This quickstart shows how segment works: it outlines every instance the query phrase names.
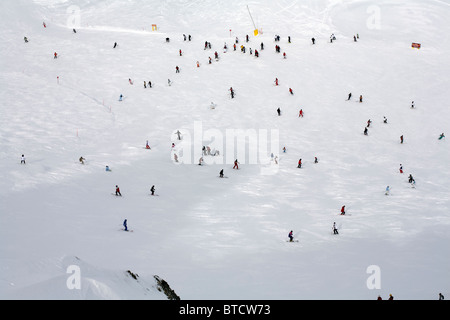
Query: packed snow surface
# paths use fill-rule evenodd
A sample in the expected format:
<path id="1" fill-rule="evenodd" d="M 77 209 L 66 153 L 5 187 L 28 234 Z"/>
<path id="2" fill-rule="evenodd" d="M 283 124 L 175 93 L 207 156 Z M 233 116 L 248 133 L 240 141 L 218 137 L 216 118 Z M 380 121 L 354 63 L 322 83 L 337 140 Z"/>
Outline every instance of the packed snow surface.
<path id="1" fill-rule="evenodd" d="M 183 299 L 374 299 L 392 294 L 397 299 L 437 299 L 439 293 L 450 296 L 450 148 L 445 138 L 438 139 L 441 133 L 450 134 L 450 82 L 449 1 L 389 0 L 180 1 L 99 1 L 1 0 L 0 94 L 2 98 L 0 116 L 0 299 L 167 299 L 153 287 L 153 275 L 159 275 Z M 77 266 L 81 276 L 81 288 L 70 289 L 67 281 Z M 203 166 L 198 165 L 204 145 L 220 152 L 218 156 L 203 155 Z M 139 274 L 140 283 L 127 276 L 126 269 Z M 122 231 L 124 218 L 133 232 Z M 297 242 L 287 242 L 291 229 Z M 118 184 L 123 197 L 113 195 Z M 334 221 L 340 234 L 332 234 Z M 362 134 L 369 119 L 368 135 Z M 421 43 L 420 49 L 412 48 L 412 43 Z M 237 158 L 240 170 L 232 169 Z M 416 184 L 407 182 L 411 173 Z M 149 195 L 153 184 L 156 196 Z M 226 178 L 218 178 L 222 168 Z M 346 215 L 339 214 L 345 204 Z"/>

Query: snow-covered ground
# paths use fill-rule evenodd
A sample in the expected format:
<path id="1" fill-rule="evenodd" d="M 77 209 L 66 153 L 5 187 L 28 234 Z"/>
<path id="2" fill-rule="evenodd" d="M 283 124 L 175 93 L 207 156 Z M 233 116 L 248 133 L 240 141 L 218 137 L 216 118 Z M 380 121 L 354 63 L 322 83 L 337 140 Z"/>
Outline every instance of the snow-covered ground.
<path id="1" fill-rule="evenodd" d="M 449 87 L 449 1 L 389 0 L 255 1 L 125 1 L 1 0 L 0 94 L 2 98 L 0 113 L 0 299 L 167 299 L 154 288 L 153 275 L 159 275 L 183 299 L 375 299 L 393 294 L 396 299 L 437 299 L 439 293 L 450 295 L 450 168 L 450 150 L 446 138 L 438 140 L 440 133 L 450 133 Z M 79 266 L 82 288 L 70 290 L 67 285 L 73 266 Z M 198 166 L 202 145 L 217 149 L 221 156 L 204 156 L 204 166 Z M 126 270 L 139 274 L 140 284 L 127 277 Z M 299 242 L 285 242 L 291 229 Z M 410 173 L 416 180 L 415 189 L 406 180 Z M 121 231 L 124 218 L 133 232 Z M 124 197 L 112 196 L 118 184 Z M 339 227 L 339 235 L 332 235 L 333 221 Z M 240 163 L 239 170 L 232 170 L 235 157 Z M 422 43 L 421 49 L 411 49 L 412 42 Z M 150 196 L 150 186 L 155 185 L 157 196 Z M 237 36 L 240 40 L 236 52 L 232 47 Z M 347 215 L 340 216 L 341 206 L 346 205 Z M 153 88 L 144 88 L 144 81 L 152 81 Z M 229 88 L 235 89 L 236 97 L 231 100 Z M 192 35 L 192 41 L 184 41 L 183 34 Z M 362 134 L 369 118 L 368 136 Z M 217 178 L 222 168 L 227 179 Z M 177 140 L 176 130 L 182 132 L 182 141 Z M 263 32 L 254 37 L 254 26 Z M 87 160 L 83 166 L 78 160 L 82 156 Z M 259 58 L 248 51 L 259 50 Z M 204 51 L 205 41 L 213 47 Z M 269 157 L 272 151 L 279 164 Z M 147 140 L 152 150 L 144 149 Z M 22 153 L 27 164 L 20 163 Z M 296 167 L 301 157 L 302 169 Z M 337 39 L 330 43 L 333 32 Z"/>

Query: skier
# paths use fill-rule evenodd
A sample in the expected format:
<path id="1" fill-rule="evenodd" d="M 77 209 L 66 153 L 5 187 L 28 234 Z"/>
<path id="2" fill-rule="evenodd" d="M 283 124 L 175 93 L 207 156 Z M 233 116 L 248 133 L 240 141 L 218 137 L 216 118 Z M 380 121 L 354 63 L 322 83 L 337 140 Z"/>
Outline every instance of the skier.
<path id="1" fill-rule="evenodd" d="M 415 181 L 413 177 L 412 178 L 412 174 L 410 174 L 408 178 L 409 183 L 415 183 Z"/>
<path id="2" fill-rule="evenodd" d="M 26 164 L 24 155 L 22 153 L 21 160 L 21 164 Z"/>
<path id="3" fill-rule="evenodd" d="M 389 195 L 390 189 L 390 188 L 391 187 L 387 186 L 385 191 L 385 195 Z"/>
<path id="4" fill-rule="evenodd" d="M 282 115 L 281 114 L 281 111 L 279 107 L 277 110 L 278 116 Z"/>
<path id="5" fill-rule="evenodd" d="M 147 149 L 151 149 L 148 143 L 148 141 L 147 139 L 145 148 Z"/>
<path id="6" fill-rule="evenodd" d="M 116 187 L 115 195 L 118 196 L 122 196 L 119 188 L 117 184 Z"/>
<path id="7" fill-rule="evenodd" d="M 278 86 L 278 78 L 276 78 L 275 81 L 275 85 Z"/>
<path id="8" fill-rule="evenodd" d="M 350 100 L 352 95 L 353 94 L 349 93 L 347 101 L 348 100 Z"/>
<path id="9" fill-rule="evenodd" d="M 111 172 L 111 170 L 107 164 L 106 167 L 105 171 L 110 172 Z"/>
<path id="10" fill-rule="evenodd" d="M 176 66 L 176 73 L 179 73 L 180 71 L 178 66 Z"/>
<path id="11" fill-rule="evenodd" d="M 444 138 L 445 138 L 445 136 L 443 132 L 439 137 L 438 139 L 440 140 Z"/>
<path id="12" fill-rule="evenodd" d="M 414 100 L 413 102 L 412 100 L 411 108 L 413 109 L 415 106 Z"/>
<path id="13" fill-rule="evenodd" d="M 169 78 L 168 80 L 168 85 L 171 86 L 172 84 L 172 82 Z"/>
<path id="14" fill-rule="evenodd" d="M 283 52 L 283 59 L 286 59 L 286 54 L 287 53 Z"/>
<path id="15" fill-rule="evenodd" d="M 144 88 L 147 88 L 147 85 L 145 80 L 144 83 Z"/>
<path id="16" fill-rule="evenodd" d="M 155 186 L 153 185 L 150 190 L 151 191 L 151 195 L 154 195 L 155 190 Z"/>
<path id="17" fill-rule="evenodd" d="M 403 135 L 401 135 L 400 138 L 400 143 L 403 144 Z"/>
<path id="18" fill-rule="evenodd" d="M 318 163 L 318 159 L 319 158 L 315 157 L 314 163 Z"/>
<path id="19" fill-rule="evenodd" d="M 113 46 L 113 48 L 116 48 L 117 46 L 117 42 L 115 42 Z"/>
<path id="20" fill-rule="evenodd" d="M 230 90 L 231 98 L 234 98 L 234 91 L 232 87 L 230 87 Z"/>
<path id="21" fill-rule="evenodd" d="M 341 215 L 345 215 L 345 206 L 346 205 L 342 206 L 341 211 Z"/>
<path id="22" fill-rule="evenodd" d="M 311 40 L 313 45 L 315 44 L 315 39 L 314 36 Z"/>
<path id="23" fill-rule="evenodd" d="M 293 242 L 293 231 L 291 230 L 288 235 L 288 236 L 290 240 L 288 241 Z"/>
<path id="24" fill-rule="evenodd" d="M 119 101 L 122 101 L 123 97 L 122 93 L 121 95 L 120 93 Z"/>
<path id="25" fill-rule="evenodd" d="M 223 169 L 222 169 L 219 174 L 220 178 L 223 178 L 224 176 Z"/>
<path id="26" fill-rule="evenodd" d="M 402 164 L 400 164 L 400 168 L 399 169 L 400 173 L 403 173 L 403 169 Z"/>
<path id="27" fill-rule="evenodd" d="M 124 229 L 124 231 L 128 231 L 127 224 L 127 219 L 125 219 L 123 223 Z"/>
<path id="28" fill-rule="evenodd" d="M 24 42 L 27 43 L 28 43 L 28 41 L 27 37 L 24 37 Z"/>
<path id="29" fill-rule="evenodd" d="M 384 115 L 384 119 L 383 122 L 386 123 L 387 123 L 387 119 Z"/>
<path id="30" fill-rule="evenodd" d="M 301 168 L 302 164 L 302 159 L 299 159 L 298 164 L 298 168 Z"/>
<path id="31" fill-rule="evenodd" d="M 203 162 L 203 157 L 201 157 L 200 156 L 198 165 L 201 166 Z"/>
<path id="32" fill-rule="evenodd" d="M 180 48 L 179 53 L 179 55 L 182 56 L 182 50 Z"/>
<path id="33" fill-rule="evenodd" d="M 84 160 L 86 159 L 81 156 L 79 159 L 79 162 L 82 164 L 84 164 Z"/>
<path id="34" fill-rule="evenodd" d="M 43 27 L 46 28 L 46 24 L 47 23 L 43 22 Z"/>
<path id="35" fill-rule="evenodd" d="M 336 229 L 336 224 L 334 221 L 333 225 L 332 229 L 333 227 L 333 234 L 339 234 L 338 231 L 337 227 Z"/>
<path id="36" fill-rule="evenodd" d="M 259 57 L 259 53 L 255 48 L 255 57 Z"/>
<path id="37" fill-rule="evenodd" d="M 366 126 L 364 130 L 364 135 L 368 135 L 368 129 Z"/>
<path id="38" fill-rule="evenodd" d="M 354 42 L 357 42 L 357 39 L 355 35 L 354 36 Z"/>
<path id="39" fill-rule="evenodd" d="M 264 46 L 263 42 L 261 42 L 260 49 L 263 50 L 264 50 Z"/>
<path id="40" fill-rule="evenodd" d="M 439 300 L 444 300 L 444 295 L 441 294 L 443 293 L 439 293 Z"/>
<path id="41" fill-rule="evenodd" d="M 178 140 L 181 140 L 181 133 L 178 129 L 177 132 L 176 132 Z"/>
<path id="42" fill-rule="evenodd" d="M 389 294 L 389 299 L 387 300 L 394 300 L 394 298 L 392 294 Z"/>
<path id="43" fill-rule="evenodd" d="M 370 118 L 367 122 L 367 127 L 369 127 L 371 123 L 371 122 Z"/>
<path id="44" fill-rule="evenodd" d="M 360 95 L 359 102 L 362 103 L 363 99 L 362 95 Z"/>
<path id="45" fill-rule="evenodd" d="M 54 54 L 54 59 L 57 59 L 58 57 L 58 55 L 56 51 Z"/>
<path id="46" fill-rule="evenodd" d="M 197 63 L 197 67 L 200 67 L 200 64 L 198 60 Z"/>
<path id="47" fill-rule="evenodd" d="M 186 39 L 187 39 L 185 34 L 183 34 L 184 41 L 186 41 Z"/>
<path id="48" fill-rule="evenodd" d="M 238 164 L 239 164 L 237 159 L 235 159 L 233 169 L 239 169 Z"/>
<path id="49" fill-rule="evenodd" d="M 75 31 L 77 30 L 73 28 L 73 33 L 78 33 Z"/>
<path id="50" fill-rule="evenodd" d="M 133 81 L 129 78 L 129 84 L 132 85 L 133 85 Z"/>
<path id="51" fill-rule="evenodd" d="M 289 35 L 288 38 L 288 43 L 291 43 L 291 39 Z"/>
<path id="52" fill-rule="evenodd" d="M 299 112 L 299 117 L 303 117 L 303 113 L 302 108 Z"/>
<path id="53" fill-rule="evenodd" d="M 215 50 L 215 59 L 218 60 L 219 59 L 218 54 L 217 50 L 216 52 Z"/>
<path id="54" fill-rule="evenodd" d="M 286 148 L 284 146 L 282 150 L 283 150 L 283 153 L 286 153 Z"/>
<path id="55" fill-rule="evenodd" d="M 293 95 L 293 91 L 290 87 L 289 89 L 289 93 L 292 95 Z"/>

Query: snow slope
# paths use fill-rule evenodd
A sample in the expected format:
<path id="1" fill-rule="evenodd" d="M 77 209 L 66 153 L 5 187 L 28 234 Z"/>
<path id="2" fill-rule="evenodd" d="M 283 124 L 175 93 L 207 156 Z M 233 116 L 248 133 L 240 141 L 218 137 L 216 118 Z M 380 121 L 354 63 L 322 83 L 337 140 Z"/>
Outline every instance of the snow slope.
<path id="1" fill-rule="evenodd" d="M 0 297 L 4 299 L 29 298 L 54 299 L 167 299 L 163 294 L 149 289 L 151 280 L 139 285 L 121 276 L 128 269 L 149 280 L 156 274 L 167 281 L 181 299 L 374 299 L 392 294 L 398 299 L 436 299 L 439 292 L 450 295 L 449 206 L 450 151 L 446 139 L 438 140 L 439 134 L 450 132 L 448 38 L 449 1 L 238 1 L 91 1 L 0 1 L 0 10 L 5 26 L 0 33 L 0 95 L 0 176 L 3 187 L 0 196 Z M 247 138 L 244 154 L 226 134 L 233 129 L 268 140 L 268 151 L 253 161 L 254 140 Z M 79 264 L 83 281 L 81 291 L 67 290 L 65 268 Z M 381 286 L 370 290 L 368 266 L 379 266 Z M 203 144 L 219 149 L 221 157 L 204 156 L 204 166 L 197 166 Z M 231 48 L 236 36 L 247 48 L 246 54 Z M 288 231 L 293 230 L 299 243 L 286 243 Z M 247 5 L 261 34 L 255 37 Z M 123 198 L 113 196 L 115 184 L 120 186 Z M 341 233 L 335 237 L 330 229 L 335 221 Z M 406 181 L 410 172 L 416 180 L 415 189 Z M 372 120 L 368 136 L 362 135 L 368 119 Z M 121 232 L 124 218 L 133 232 Z M 221 60 L 207 64 L 216 50 Z M 232 170 L 234 158 L 240 161 L 240 171 Z M 177 153 L 185 163 L 174 163 L 172 154 Z M 260 58 L 249 54 L 249 47 L 260 51 Z M 413 41 L 423 44 L 420 50 L 410 48 Z M 149 195 L 151 185 L 156 187 L 157 198 Z M 237 92 L 234 100 L 228 95 L 230 86 Z M 341 205 L 346 205 L 347 215 L 339 216 Z M 279 165 L 270 160 L 270 152 L 279 158 Z M 273 49 L 277 43 L 288 59 Z M 143 81 L 151 81 L 154 87 L 144 89 Z M 20 165 L 20 155 L 25 154 L 27 165 Z M 181 130 L 183 141 L 176 140 L 176 130 Z M 205 40 L 212 44 L 212 50 L 204 50 Z M 183 41 L 183 34 L 192 35 L 192 41 Z M 227 179 L 216 178 L 223 168 Z M 383 193 L 388 184 L 392 190 L 388 197 Z M 84 166 L 78 162 L 80 155 L 87 159 Z M 303 160 L 303 168 L 296 169 L 299 158 Z M 158 25 L 158 31 L 150 31 L 153 23 Z M 332 32 L 338 40 L 329 43 Z M 229 48 L 225 54 L 222 49 L 225 42 Z M 151 150 L 143 148 L 148 139 Z M 306 116 L 297 117 L 301 108 Z M 346 102 L 349 91 L 354 97 Z M 247 33 L 251 42 L 243 42 Z M 400 163 L 406 173 L 399 173 Z"/>

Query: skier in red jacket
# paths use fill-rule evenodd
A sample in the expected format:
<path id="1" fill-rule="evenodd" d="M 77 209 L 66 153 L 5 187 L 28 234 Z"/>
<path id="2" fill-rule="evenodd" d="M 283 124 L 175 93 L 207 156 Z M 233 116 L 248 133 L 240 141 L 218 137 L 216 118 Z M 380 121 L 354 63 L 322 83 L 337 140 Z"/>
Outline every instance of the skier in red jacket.
<path id="1" fill-rule="evenodd" d="M 346 205 L 342 206 L 341 211 L 341 215 L 345 215 L 345 206 Z"/>

